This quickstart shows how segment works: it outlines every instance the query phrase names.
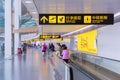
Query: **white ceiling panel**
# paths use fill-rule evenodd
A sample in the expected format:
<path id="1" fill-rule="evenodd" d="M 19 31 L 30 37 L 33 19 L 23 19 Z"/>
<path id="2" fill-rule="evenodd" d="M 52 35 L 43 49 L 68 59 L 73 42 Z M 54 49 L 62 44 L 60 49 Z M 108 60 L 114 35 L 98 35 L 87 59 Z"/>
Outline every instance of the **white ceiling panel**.
<path id="1" fill-rule="evenodd" d="M 32 10 L 36 9 L 34 10 L 38 12 L 38 14 L 36 14 L 33 15 L 38 15 L 36 16 L 37 18 L 39 13 L 40 14 L 41 13 L 52 13 L 50 14 L 59 13 L 57 14 L 64 13 L 62 14 L 67 13 L 82 13 L 80 14 L 89 13 L 114 13 L 114 14 L 120 11 L 120 0 L 32 0 L 34 4 L 34 9 L 32 6 L 31 8 L 31 5 L 27 6 L 30 8 L 30 11 L 34 11 Z M 73 25 L 68 26 L 64 25 L 60 26 L 56 25 L 52 26 L 54 25 L 50 25 L 46 26 L 43 26 L 43 33 L 47 34 L 47 33 L 51 34 L 49 33 L 53 34 L 58 33 L 60 34 L 72 31 L 79 29 L 81 29 L 79 28 L 86 26 L 81 25 L 75 26 L 77 25 L 71 26 Z"/>

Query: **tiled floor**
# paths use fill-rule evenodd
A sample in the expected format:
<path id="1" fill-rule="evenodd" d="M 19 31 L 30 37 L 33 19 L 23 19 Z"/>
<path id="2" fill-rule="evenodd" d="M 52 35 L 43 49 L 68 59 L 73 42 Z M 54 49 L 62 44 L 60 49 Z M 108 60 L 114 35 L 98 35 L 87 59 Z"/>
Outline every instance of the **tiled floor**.
<path id="1" fill-rule="evenodd" d="M 46 57 L 41 56 L 41 54 L 39 50 L 33 49 L 29 49 L 27 53 L 28 54 L 23 55 L 19 55 L 17 56 L 16 54 L 15 58 L 14 56 L 12 60 L 4 60 L 4 61 L 0 63 L 0 80 L 52 80 L 52 76 L 50 72 L 50 68 L 48 62 L 50 61 L 47 61 Z"/>

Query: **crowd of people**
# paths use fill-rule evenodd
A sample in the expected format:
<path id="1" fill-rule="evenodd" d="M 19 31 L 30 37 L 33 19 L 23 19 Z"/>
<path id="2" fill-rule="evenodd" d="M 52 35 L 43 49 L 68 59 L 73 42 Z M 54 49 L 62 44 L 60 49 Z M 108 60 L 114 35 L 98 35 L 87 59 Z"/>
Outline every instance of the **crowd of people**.
<path id="1" fill-rule="evenodd" d="M 68 63 L 69 59 L 69 50 L 68 50 L 66 45 L 64 44 L 61 45 L 60 43 L 56 43 L 55 47 L 53 43 L 49 43 L 48 48 L 47 46 L 44 42 L 42 45 L 41 51 L 42 49 L 43 55 L 46 55 L 46 51 L 48 50 L 48 54 L 54 52 L 55 52 L 57 56 L 61 58 L 67 63 Z"/>
<path id="2" fill-rule="evenodd" d="M 47 53 L 48 55 L 54 53 L 52 52 L 56 53 L 56 55 L 60 58 L 62 58 L 67 64 L 69 60 L 69 51 L 66 45 L 64 44 L 61 45 L 60 43 L 52 44 L 54 43 L 45 44 L 47 43 L 42 43 L 39 45 L 32 44 L 28 43 L 23 43 L 22 46 L 22 53 L 26 54 L 27 48 L 28 47 L 29 48 L 30 47 L 35 48 L 39 47 L 37 48 L 41 48 L 41 49 L 43 56 L 46 56 Z"/>

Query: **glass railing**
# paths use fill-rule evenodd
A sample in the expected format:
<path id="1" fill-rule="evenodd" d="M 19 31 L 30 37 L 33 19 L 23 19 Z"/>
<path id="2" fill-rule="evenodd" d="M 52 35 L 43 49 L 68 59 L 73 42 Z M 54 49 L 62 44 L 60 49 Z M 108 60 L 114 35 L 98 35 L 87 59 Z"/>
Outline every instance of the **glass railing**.
<path id="1" fill-rule="evenodd" d="M 120 76 L 120 68 L 119 70 L 120 66 L 120 61 L 118 61 L 110 59 L 97 56 L 91 55 L 84 53 L 77 52 L 77 53 L 73 51 L 72 50 L 71 59 L 72 61 L 78 65 L 83 67 L 89 71 L 93 74 L 94 74 L 99 77 L 103 77 L 105 79 L 115 80 L 119 80 Z"/>
<path id="2" fill-rule="evenodd" d="M 75 67 L 77 66 L 71 63 L 72 62 L 66 63 L 60 58 L 55 54 L 54 53 L 51 59 L 50 60 L 51 65 L 52 63 L 53 71 L 54 71 L 56 76 L 55 75 L 55 80 L 101 80 L 90 73 L 86 71 L 79 67 Z"/>
<path id="3" fill-rule="evenodd" d="M 0 28 L 3 28 L 4 26 L 4 20 L 1 16 L 0 18 Z"/>
<path id="4" fill-rule="evenodd" d="M 2 0 L 0 0 L 0 28 L 3 27 L 4 27 L 4 1 Z"/>
<path id="5" fill-rule="evenodd" d="M 4 32 L 4 24 L 5 26 L 4 21 L 4 0 L 0 0 L 0 61 L 2 61 L 4 56 L 4 34 L 3 36 Z"/>
<path id="6" fill-rule="evenodd" d="M 0 61 L 4 60 L 3 59 L 4 53 L 4 41 L 0 40 Z"/>
<path id="7" fill-rule="evenodd" d="M 52 73 L 53 71 L 55 74 L 54 78 L 56 79 L 54 80 L 59 80 L 57 79 L 62 80 L 66 80 L 65 77 L 65 70 L 66 66 L 65 63 L 54 54 L 52 57 L 51 59 L 50 57 L 50 63 L 53 65 L 51 65 L 53 69 Z"/>

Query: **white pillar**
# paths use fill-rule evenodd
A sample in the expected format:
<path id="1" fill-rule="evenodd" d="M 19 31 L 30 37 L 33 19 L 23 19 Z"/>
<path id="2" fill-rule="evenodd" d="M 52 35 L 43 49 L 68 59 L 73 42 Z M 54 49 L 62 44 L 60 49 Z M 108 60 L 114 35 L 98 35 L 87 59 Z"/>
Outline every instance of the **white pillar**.
<path id="1" fill-rule="evenodd" d="M 11 16 L 11 9 L 12 11 L 11 6 L 11 0 L 5 0 L 5 58 L 11 58 L 12 50 L 12 41 L 11 43 L 12 35 L 12 29 Z"/>
<path id="2" fill-rule="evenodd" d="M 21 16 L 21 0 L 14 0 L 14 29 L 19 29 L 19 25 L 20 27 L 19 23 L 20 24 L 19 21 L 19 20 Z M 14 36 L 14 54 L 17 54 L 17 50 L 19 46 L 20 48 L 20 37 L 19 33 L 15 33 Z"/>

